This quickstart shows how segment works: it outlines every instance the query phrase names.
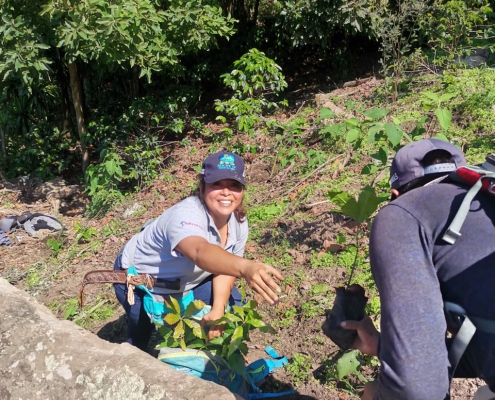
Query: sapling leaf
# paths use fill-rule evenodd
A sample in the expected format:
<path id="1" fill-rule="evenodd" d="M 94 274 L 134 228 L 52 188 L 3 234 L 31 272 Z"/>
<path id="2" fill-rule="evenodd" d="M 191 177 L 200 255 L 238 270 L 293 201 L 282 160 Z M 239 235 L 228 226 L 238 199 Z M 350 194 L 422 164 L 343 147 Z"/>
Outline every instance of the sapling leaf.
<path id="1" fill-rule="evenodd" d="M 357 358 L 358 354 L 358 350 L 353 350 L 346 353 L 337 361 L 336 366 L 337 373 L 339 380 L 341 380 L 348 376 L 352 373 L 358 375 L 361 364 Z"/>
<path id="2" fill-rule="evenodd" d="M 327 198 L 336 205 L 341 208 L 348 202 L 351 197 L 348 192 L 343 191 L 340 191 L 336 192 L 328 192 L 327 194 Z"/>
<path id="3" fill-rule="evenodd" d="M 346 140 L 345 138 L 346 143 L 350 143 L 354 142 L 358 139 L 360 135 L 360 131 L 357 129 L 351 129 L 347 132 L 346 136 Z"/>
<path id="4" fill-rule="evenodd" d="M 173 337 L 176 339 L 182 338 L 184 335 L 184 324 L 182 320 L 178 322 L 176 327 L 174 328 L 174 332 Z"/>
<path id="5" fill-rule="evenodd" d="M 254 309 L 258 306 L 258 302 L 255 300 L 250 300 L 250 301 L 246 303 L 246 305 L 242 308 L 247 309 Z M 234 310 L 236 308 L 237 306 L 234 306 Z"/>
<path id="6" fill-rule="evenodd" d="M 385 124 L 385 131 L 389 140 L 392 144 L 394 146 L 398 145 L 402 139 L 403 133 L 402 128 L 401 130 L 400 126 L 386 123 L 388 124 Z"/>
<path id="7" fill-rule="evenodd" d="M 221 335 L 220 337 L 216 337 L 209 340 L 208 343 L 208 344 L 217 345 L 221 345 L 223 344 L 225 337 L 224 339 Z"/>
<path id="8" fill-rule="evenodd" d="M 359 213 L 360 213 L 358 204 L 356 200 L 352 197 L 350 197 L 348 201 L 341 208 L 341 212 L 346 215 L 350 217 L 356 221 L 359 222 Z"/>
<path id="9" fill-rule="evenodd" d="M 190 348 L 204 348 L 205 346 L 205 344 L 203 340 L 199 339 L 196 339 L 188 343 L 187 347 Z"/>
<path id="10" fill-rule="evenodd" d="M 359 195 L 359 199 L 357 205 L 358 211 L 356 219 L 355 217 L 356 222 L 361 223 L 368 219 L 372 214 L 376 211 L 380 201 L 378 199 L 373 188 L 370 186 L 366 186 Z"/>
<path id="11" fill-rule="evenodd" d="M 189 319 L 183 319 L 184 323 L 191 329 L 195 337 L 200 338 L 205 338 L 205 334 L 204 331 L 201 326 L 199 322 Z"/>
<path id="12" fill-rule="evenodd" d="M 453 93 L 445 93 L 440 96 L 439 102 L 442 103 L 451 99 L 457 96 L 457 94 Z"/>
<path id="13" fill-rule="evenodd" d="M 449 140 L 446 135 L 441 132 L 438 132 L 435 136 L 436 139 L 444 140 L 445 141 L 449 141 Z"/>
<path id="14" fill-rule="evenodd" d="M 380 147 L 379 151 L 377 153 L 371 154 L 371 157 L 379 161 L 382 165 L 386 165 L 387 164 L 388 156 L 388 152 L 386 148 L 384 147 Z"/>
<path id="15" fill-rule="evenodd" d="M 241 325 L 236 328 L 231 338 L 231 340 L 229 344 L 228 355 L 229 356 L 235 352 L 238 348 L 244 338 L 244 326 Z"/>
<path id="16" fill-rule="evenodd" d="M 376 142 L 376 134 L 383 130 L 384 128 L 385 127 L 381 124 L 378 124 L 374 125 L 369 128 L 367 138 L 366 143 L 369 144 Z"/>
<path id="17" fill-rule="evenodd" d="M 260 328 L 266 325 L 263 321 L 250 318 L 249 321 L 245 321 L 248 322 L 253 326 L 257 328 Z"/>
<path id="18" fill-rule="evenodd" d="M 158 332 L 161 337 L 165 338 L 170 336 L 173 334 L 173 330 L 171 328 L 164 324 L 160 325 L 158 325 Z"/>
<path id="19" fill-rule="evenodd" d="M 232 353 L 227 359 L 227 363 L 230 368 L 231 369 L 235 372 L 244 377 L 245 377 L 246 373 L 245 362 L 244 357 L 239 353 Z"/>
<path id="20" fill-rule="evenodd" d="M 266 325 L 259 328 L 261 332 L 265 333 L 269 333 L 274 334 L 278 332 L 273 327 L 269 325 Z"/>
<path id="21" fill-rule="evenodd" d="M 235 306 L 232 306 L 233 309 L 235 313 L 239 314 L 240 316 L 244 316 L 245 312 L 245 309 L 243 307 L 237 306 L 233 305 Z"/>
<path id="22" fill-rule="evenodd" d="M 380 119 L 387 115 L 389 112 L 390 111 L 386 109 L 374 108 L 375 109 L 371 109 L 364 112 L 363 115 L 371 119 L 379 120 Z"/>
<path id="23" fill-rule="evenodd" d="M 325 107 L 319 110 L 320 117 L 319 120 L 324 119 L 330 119 L 335 117 L 336 115 L 333 111 L 328 108 Z"/>
<path id="24" fill-rule="evenodd" d="M 377 172 L 379 168 L 374 164 L 366 164 L 361 171 L 362 176 L 363 175 L 366 175 L 373 174 Z"/>
<path id="25" fill-rule="evenodd" d="M 176 324 L 181 318 L 179 314 L 171 313 L 169 313 L 165 315 L 164 320 L 168 325 L 172 326 Z"/>
<path id="26" fill-rule="evenodd" d="M 171 296 L 164 296 L 164 302 L 167 307 L 170 311 L 171 312 L 176 314 L 180 314 L 180 307 L 176 299 Z M 175 300 L 175 305 L 174 303 Z"/>
<path id="27" fill-rule="evenodd" d="M 239 352 L 240 350 L 242 354 L 247 355 L 248 351 L 248 345 L 247 347 L 246 343 L 241 343 L 239 346 Z"/>
<path id="28" fill-rule="evenodd" d="M 452 115 L 451 112 L 447 109 L 442 109 L 440 108 L 435 110 L 435 114 L 437 117 L 439 122 L 442 129 L 447 130 L 451 124 Z"/>
<path id="29" fill-rule="evenodd" d="M 355 127 L 359 126 L 360 122 L 357 118 L 350 118 L 352 119 L 347 119 L 344 121 L 347 125 L 351 127 Z"/>
<path id="30" fill-rule="evenodd" d="M 181 347 L 183 351 L 186 351 L 187 350 L 187 346 L 185 341 L 186 340 L 182 339 L 180 341 L 180 347 Z"/>
<path id="31" fill-rule="evenodd" d="M 205 303 L 203 301 L 199 300 L 195 300 L 189 304 L 184 312 L 183 316 L 189 317 L 196 313 L 197 311 L 201 310 L 205 307 Z"/>

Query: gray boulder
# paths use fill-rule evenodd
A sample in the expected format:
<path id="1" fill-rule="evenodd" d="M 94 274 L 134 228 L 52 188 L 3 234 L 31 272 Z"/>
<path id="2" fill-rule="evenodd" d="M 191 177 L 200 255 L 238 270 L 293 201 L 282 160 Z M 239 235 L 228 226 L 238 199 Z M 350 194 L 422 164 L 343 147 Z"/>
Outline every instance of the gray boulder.
<path id="1" fill-rule="evenodd" d="M 0 321 L 0 400 L 17 399 L 36 399 L 64 400 L 68 399 L 149 400 L 169 399 L 178 400 L 231 400 L 236 398 L 228 389 L 210 382 L 193 377 L 174 370 L 151 356 L 127 344 L 113 344 L 106 341 L 68 321 L 60 321 L 44 306 L 40 304 L 26 293 L 13 287 L 5 280 L 0 278 L 0 301 L 2 308 Z"/>

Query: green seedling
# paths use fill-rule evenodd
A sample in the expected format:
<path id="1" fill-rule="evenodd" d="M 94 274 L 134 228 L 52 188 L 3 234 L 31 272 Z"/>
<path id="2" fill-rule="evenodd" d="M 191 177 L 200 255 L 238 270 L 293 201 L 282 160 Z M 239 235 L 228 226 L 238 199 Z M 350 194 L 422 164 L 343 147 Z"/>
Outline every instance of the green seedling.
<path id="1" fill-rule="evenodd" d="M 311 356 L 298 353 L 294 353 L 293 358 L 289 364 L 285 366 L 286 372 L 291 376 L 294 383 L 296 387 L 305 382 L 309 378 L 311 367 Z"/>
<path id="2" fill-rule="evenodd" d="M 245 375 L 244 356 L 248 351 L 249 332 L 254 329 L 258 329 L 262 332 L 275 333 L 274 328 L 263 322 L 262 317 L 256 310 L 257 302 L 253 300 L 249 302 L 243 307 L 235 306 L 221 318 L 216 321 L 209 322 L 207 326 L 215 325 L 224 331 L 221 335 L 208 341 L 204 329 L 198 321 L 193 319 L 193 315 L 204 307 L 204 303 L 197 300 L 190 304 L 182 314 L 177 300 L 172 297 L 164 302 L 171 312 L 164 317 L 165 324 L 159 327 L 159 332 L 165 341 L 157 347 L 168 347 L 197 348 L 208 351 L 222 358 L 232 370 L 244 376 Z"/>

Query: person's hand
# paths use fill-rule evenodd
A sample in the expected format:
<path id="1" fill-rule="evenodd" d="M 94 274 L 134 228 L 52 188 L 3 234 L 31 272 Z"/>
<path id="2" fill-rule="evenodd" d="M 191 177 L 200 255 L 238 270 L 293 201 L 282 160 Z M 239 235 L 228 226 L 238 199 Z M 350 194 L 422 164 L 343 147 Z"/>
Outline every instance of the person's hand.
<path id="1" fill-rule="evenodd" d="M 352 343 L 351 348 L 360 350 L 362 353 L 374 356 L 376 356 L 378 352 L 378 342 L 380 334 L 367 314 L 361 321 L 353 321 L 349 320 L 341 322 L 341 327 L 345 329 L 357 330 L 358 335 L 354 342 Z"/>
<path id="2" fill-rule="evenodd" d="M 284 279 L 280 272 L 272 266 L 258 262 L 251 262 L 243 269 L 242 274 L 251 288 L 258 293 L 267 301 L 272 305 L 276 304 L 278 301 L 278 295 L 274 292 L 280 293 L 281 291 L 279 286 L 270 275 L 272 275 L 277 279 L 281 281 Z"/>
<path id="3" fill-rule="evenodd" d="M 212 309 L 209 313 L 205 314 L 202 319 L 201 324 L 203 327 L 207 324 L 206 323 L 211 321 L 215 321 L 221 318 L 224 314 L 223 310 L 219 310 L 219 311 Z M 222 334 L 224 330 L 223 326 L 219 325 L 210 325 L 209 328 L 207 335 L 207 339 L 208 341 L 214 338 L 218 337 Z"/>
<path id="4" fill-rule="evenodd" d="M 365 384 L 363 393 L 361 397 L 361 400 L 373 400 L 376 390 L 377 385 L 377 381 L 370 381 Z"/>

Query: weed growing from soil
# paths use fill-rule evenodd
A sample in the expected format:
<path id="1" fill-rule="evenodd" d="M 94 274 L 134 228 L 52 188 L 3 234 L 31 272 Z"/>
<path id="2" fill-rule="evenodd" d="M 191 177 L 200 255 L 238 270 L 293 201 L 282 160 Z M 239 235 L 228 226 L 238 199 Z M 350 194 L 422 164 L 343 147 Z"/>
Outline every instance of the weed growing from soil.
<path id="1" fill-rule="evenodd" d="M 285 367 L 286 372 L 291 376 L 295 386 L 297 387 L 301 384 L 308 380 L 312 368 L 311 363 L 311 356 L 298 353 L 294 353 L 291 362 L 287 365 Z"/>

